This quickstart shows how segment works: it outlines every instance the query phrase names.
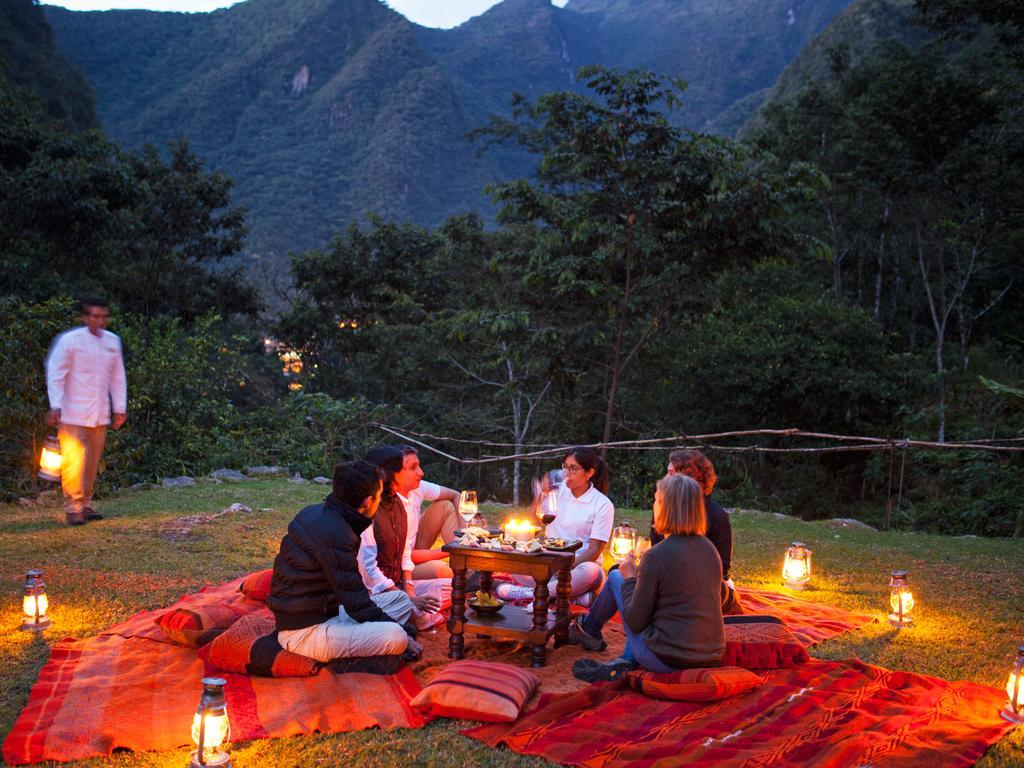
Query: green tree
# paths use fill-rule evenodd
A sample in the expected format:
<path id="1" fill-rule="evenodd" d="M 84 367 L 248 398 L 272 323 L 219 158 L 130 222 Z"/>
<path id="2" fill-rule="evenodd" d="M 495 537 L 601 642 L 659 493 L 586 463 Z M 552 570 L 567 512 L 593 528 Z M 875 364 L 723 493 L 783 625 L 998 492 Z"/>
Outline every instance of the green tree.
<path id="1" fill-rule="evenodd" d="M 699 305 L 701 288 L 715 272 L 753 258 L 786 252 L 796 244 L 787 223 L 789 203 L 810 177 L 797 167 L 785 178 L 770 173 L 739 145 L 671 126 L 663 111 L 677 106 L 686 84 L 641 71 L 617 73 L 598 66 L 580 70 L 579 78 L 594 95 L 564 92 L 544 94 L 531 104 L 517 98 L 511 120 L 495 119 L 477 134 L 495 141 L 516 141 L 540 158 L 534 180 L 507 181 L 492 188 L 503 222 L 539 223 L 546 233 L 525 264 L 530 285 L 551 295 L 551 301 L 565 309 L 559 324 L 582 369 L 598 367 L 603 408 L 601 437 L 606 443 L 611 437 L 624 376 L 642 360 L 646 344 L 666 318 L 677 317 Z"/>

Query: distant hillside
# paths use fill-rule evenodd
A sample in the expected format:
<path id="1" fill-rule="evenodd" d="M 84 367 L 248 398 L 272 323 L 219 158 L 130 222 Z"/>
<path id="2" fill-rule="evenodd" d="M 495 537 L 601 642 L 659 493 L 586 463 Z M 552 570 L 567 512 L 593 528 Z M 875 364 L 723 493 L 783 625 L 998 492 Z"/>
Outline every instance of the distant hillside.
<path id="1" fill-rule="evenodd" d="M 881 42 L 892 39 L 910 47 L 916 47 L 936 36 L 917 23 L 918 17 L 913 0 L 856 0 L 819 35 L 812 40 L 763 95 L 761 106 L 787 100 L 798 93 L 809 80 L 826 80 L 830 78 L 834 56 L 839 55 L 850 65 L 855 65 L 874 51 Z M 742 136 L 758 126 L 759 111 L 752 111 L 745 126 L 739 131 Z"/>
<path id="2" fill-rule="evenodd" d="M 513 91 L 530 96 L 574 87 L 573 73 L 581 65 L 597 62 L 620 68 L 639 66 L 687 79 L 691 86 L 677 122 L 697 129 L 751 94 L 769 87 L 798 53 L 851 0 L 571 0 L 563 10 L 544 0 L 507 0 L 454 30 L 418 28 L 377 0 L 249 0 L 225 10 L 195 15 L 133 11 L 77 13 L 58 8 L 46 9 L 62 48 L 83 67 L 99 95 L 99 113 L 109 133 L 131 146 L 185 137 L 211 166 L 236 178 L 236 199 L 250 208 L 251 251 L 277 255 L 323 243 L 331 233 L 370 213 L 431 225 L 466 209 L 493 215 L 481 188 L 488 182 L 530 173 L 531 159 L 510 148 L 480 154 L 464 137 L 495 113 L 506 113 Z"/>
<path id="3" fill-rule="evenodd" d="M 0 77 L 37 95 L 48 113 L 74 128 L 89 128 L 97 125 L 94 94 L 80 70 L 69 62 L 57 48 L 52 30 L 41 8 L 30 0 L 0 0 Z"/>

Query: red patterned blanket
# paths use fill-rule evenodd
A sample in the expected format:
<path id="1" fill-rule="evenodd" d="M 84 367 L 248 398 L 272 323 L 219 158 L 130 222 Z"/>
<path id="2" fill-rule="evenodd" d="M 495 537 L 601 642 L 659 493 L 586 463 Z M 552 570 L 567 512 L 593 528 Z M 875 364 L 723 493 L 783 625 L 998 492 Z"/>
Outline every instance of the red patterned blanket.
<path id="1" fill-rule="evenodd" d="M 737 697 L 702 705 L 648 698 L 627 688 L 625 682 L 591 686 L 578 692 L 543 697 L 538 707 L 512 724 L 480 726 L 463 732 L 492 746 L 503 744 L 518 753 L 536 755 L 565 765 L 607 768 L 696 765 L 753 767 L 793 765 L 839 768 L 866 766 L 946 768 L 972 765 L 982 753 L 1012 727 L 997 714 L 1006 696 L 997 688 L 964 682 L 951 683 L 918 674 L 886 670 L 854 660 L 839 662 L 814 661 L 798 668 L 771 671 L 763 685 Z"/>
<path id="2" fill-rule="evenodd" d="M 208 671 L 194 649 L 168 643 L 152 620 L 164 611 L 144 612 L 94 638 L 57 642 L 30 695 L 28 702 L 3 744 L 3 759 L 9 766 L 49 760 L 68 761 L 108 755 L 115 749 L 166 750 L 189 744 L 192 718 L 199 699 L 200 680 Z M 325 669 L 314 677 L 275 679 L 215 672 L 228 680 L 226 693 L 234 740 L 360 730 L 376 726 L 384 729 L 421 727 L 426 721 L 407 706 L 421 688 L 408 668 L 391 677 L 359 674 L 335 675 Z M 257 609 L 263 604 L 247 599 L 237 591 L 241 579 L 182 598 L 177 606 L 230 603 Z"/>

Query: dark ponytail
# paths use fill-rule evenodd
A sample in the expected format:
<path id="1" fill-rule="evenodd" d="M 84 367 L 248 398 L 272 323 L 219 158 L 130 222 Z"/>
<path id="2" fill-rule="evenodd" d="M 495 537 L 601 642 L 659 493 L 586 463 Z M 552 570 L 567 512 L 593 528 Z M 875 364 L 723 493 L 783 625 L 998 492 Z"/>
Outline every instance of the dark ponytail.
<path id="1" fill-rule="evenodd" d="M 603 494 L 607 494 L 609 487 L 610 474 L 606 464 L 593 448 L 578 446 L 570 450 L 569 455 L 573 456 L 585 471 L 593 469 L 594 473 L 590 480 L 594 487 Z"/>

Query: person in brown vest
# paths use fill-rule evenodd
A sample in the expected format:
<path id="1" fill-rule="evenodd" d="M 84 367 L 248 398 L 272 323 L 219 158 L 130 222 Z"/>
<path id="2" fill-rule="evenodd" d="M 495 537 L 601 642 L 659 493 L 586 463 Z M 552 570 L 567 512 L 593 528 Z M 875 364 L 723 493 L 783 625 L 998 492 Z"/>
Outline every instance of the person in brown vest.
<path id="1" fill-rule="evenodd" d="M 392 446 L 380 446 L 367 453 L 365 460 L 380 467 L 386 474 L 382 499 L 372 526 L 362 532 L 359 556 L 360 571 L 365 585 L 372 595 L 401 589 L 409 596 L 416 608 L 413 621 L 419 629 L 432 626 L 442 620 L 439 612 L 446 603 L 450 604 L 451 578 L 413 579 L 412 549 L 417 535 L 416 520 L 410 520 L 407 508 L 398 494 L 395 477 L 403 468 L 404 455 L 400 449 Z"/>

